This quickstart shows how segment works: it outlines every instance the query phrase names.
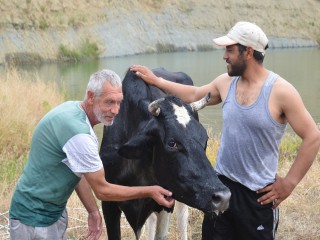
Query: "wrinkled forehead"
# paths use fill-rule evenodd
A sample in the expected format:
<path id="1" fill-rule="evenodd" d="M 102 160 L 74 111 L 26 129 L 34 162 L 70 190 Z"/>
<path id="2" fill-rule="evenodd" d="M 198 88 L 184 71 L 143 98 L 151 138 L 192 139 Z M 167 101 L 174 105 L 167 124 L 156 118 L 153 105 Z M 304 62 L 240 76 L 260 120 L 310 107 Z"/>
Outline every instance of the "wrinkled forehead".
<path id="1" fill-rule="evenodd" d="M 116 100 L 120 101 L 124 98 L 123 97 L 122 87 L 117 86 L 113 86 L 110 84 L 106 82 L 103 87 L 100 93 L 100 97 L 113 99 Z"/>

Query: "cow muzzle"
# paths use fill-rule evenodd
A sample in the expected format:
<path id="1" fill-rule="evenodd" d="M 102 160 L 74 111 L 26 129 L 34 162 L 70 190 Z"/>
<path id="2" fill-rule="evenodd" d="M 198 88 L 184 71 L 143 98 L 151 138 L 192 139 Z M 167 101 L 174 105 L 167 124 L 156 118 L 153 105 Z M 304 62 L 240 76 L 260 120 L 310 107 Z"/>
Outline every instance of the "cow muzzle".
<path id="1" fill-rule="evenodd" d="M 230 196 L 231 198 L 231 193 L 228 188 L 225 190 L 217 192 L 212 195 L 212 207 L 217 215 L 221 212 L 223 212 L 227 210 L 229 206 Z"/>

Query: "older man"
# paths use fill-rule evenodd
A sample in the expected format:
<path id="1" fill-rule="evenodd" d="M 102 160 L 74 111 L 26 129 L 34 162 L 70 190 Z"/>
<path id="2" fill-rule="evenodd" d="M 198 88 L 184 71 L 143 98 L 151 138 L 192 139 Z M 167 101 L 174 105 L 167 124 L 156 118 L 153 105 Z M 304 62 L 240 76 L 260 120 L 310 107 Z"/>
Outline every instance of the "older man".
<path id="1" fill-rule="evenodd" d="M 102 223 L 101 216 L 91 189 L 92 189 L 98 199 L 106 201 L 120 201 L 150 197 L 163 206 L 172 207 L 174 203 L 170 192 L 159 186 L 133 187 L 127 187 L 108 183 L 105 179 L 105 174 L 98 150 L 98 141 L 92 127 L 100 122 L 106 125 L 111 125 L 115 116 L 119 113 L 120 104 L 123 98 L 121 80 L 117 74 L 110 70 L 104 69 L 92 75 L 88 84 L 84 101 L 68 101 L 58 106 L 44 116 L 35 129 L 31 144 L 31 148 L 28 160 L 14 192 L 10 209 L 10 236 L 12 240 L 31 239 L 44 239 L 49 240 L 66 239 L 67 219 L 66 204 L 74 189 L 88 212 L 88 239 L 98 239 L 102 231 Z"/>

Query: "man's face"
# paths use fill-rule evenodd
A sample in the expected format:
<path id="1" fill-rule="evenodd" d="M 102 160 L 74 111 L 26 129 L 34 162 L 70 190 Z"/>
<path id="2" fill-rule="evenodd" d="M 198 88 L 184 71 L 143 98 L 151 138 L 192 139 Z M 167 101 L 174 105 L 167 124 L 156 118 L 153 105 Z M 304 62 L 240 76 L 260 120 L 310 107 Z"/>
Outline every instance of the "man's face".
<path id="1" fill-rule="evenodd" d="M 107 82 L 105 82 L 101 93 L 99 97 L 95 97 L 93 108 L 93 112 L 97 121 L 98 121 L 106 126 L 108 126 L 112 125 L 115 116 L 119 113 L 121 101 L 123 100 L 123 96 L 122 89 L 121 87 L 113 87 Z"/>
<path id="2" fill-rule="evenodd" d="M 244 53 L 240 53 L 237 45 L 231 45 L 226 47 L 225 53 L 223 58 L 225 59 L 228 64 L 227 67 L 228 75 L 231 76 L 241 76 L 245 70 L 247 66 L 245 61 L 243 57 Z"/>

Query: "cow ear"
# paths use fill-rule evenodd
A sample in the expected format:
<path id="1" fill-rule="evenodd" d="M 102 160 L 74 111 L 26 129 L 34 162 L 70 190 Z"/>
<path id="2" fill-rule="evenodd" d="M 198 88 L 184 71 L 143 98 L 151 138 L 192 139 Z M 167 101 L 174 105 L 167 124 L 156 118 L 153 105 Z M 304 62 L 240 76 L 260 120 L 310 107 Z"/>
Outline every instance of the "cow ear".
<path id="1" fill-rule="evenodd" d="M 147 125 L 143 126 L 143 128 L 130 138 L 130 140 L 123 145 L 122 145 L 118 151 L 118 154 L 123 157 L 129 159 L 138 159 L 143 157 L 147 155 L 153 148 L 154 142 L 158 133 L 159 132 L 156 124 L 151 120 Z"/>

